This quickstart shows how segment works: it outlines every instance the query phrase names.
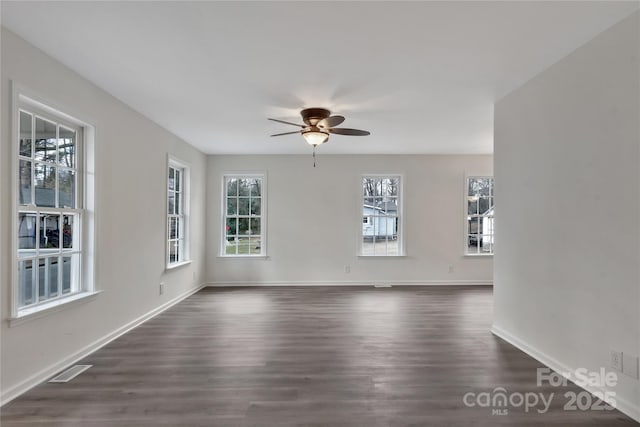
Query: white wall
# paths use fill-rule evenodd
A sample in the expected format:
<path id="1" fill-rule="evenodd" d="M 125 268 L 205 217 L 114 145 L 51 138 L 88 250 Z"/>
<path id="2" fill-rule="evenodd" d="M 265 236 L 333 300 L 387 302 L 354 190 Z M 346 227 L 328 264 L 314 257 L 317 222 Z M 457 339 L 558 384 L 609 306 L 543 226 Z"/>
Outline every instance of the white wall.
<path id="1" fill-rule="evenodd" d="M 208 156 L 207 218 L 211 221 L 207 231 L 207 278 L 210 283 L 296 283 L 319 282 L 401 283 L 422 282 L 488 283 L 492 280 L 492 257 L 464 257 L 464 175 L 492 175 L 492 156 L 382 156 L 324 155 L 319 147 L 318 167 L 313 168 L 311 151 L 305 156 Z M 218 257 L 222 230 L 221 209 L 222 175 L 226 172 L 266 172 L 268 182 L 267 259 L 226 259 Z M 404 175 L 404 197 L 406 258 L 358 258 L 358 234 L 362 226 L 361 175 L 367 173 L 398 173 Z M 351 267 L 351 273 L 344 273 L 345 264 Z M 335 139 L 332 144 L 349 143 Z"/>
<path id="2" fill-rule="evenodd" d="M 638 56 L 640 51 L 638 12 L 582 47 L 497 103 L 495 110 L 495 164 L 497 221 L 494 290 L 494 329 L 553 367 L 598 369 L 609 365 L 611 348 L 635 355 L 640 354 L 640 275 L 639 140 L 640 101 Z M 622 409 L 640 419 L 638 381 L 621 374 L 615 391 Z"/>
<path id="3" fill-rule="evenodd" d="M 199 231 L 205 227 L 204 209 L 206 156 L 82 78 L 3 28 L 1 44 L 2 101 L 2 127 L 0 153 L 1 209 L 1 306 L 1 385 L 3 401 L 47 374 L 58 364 L 87 346 L 203 282 L 204 237 Z M 13 215 L 11 209 L 11 115 L 10 80 L 14 80 L 64 109 L 68 113 L 91 123 L 96 128 L 96 195 L 97 241 L 96 288 L 103 291 L 95 300 L 9 328 L 7 319 L 10 315 L 11 226 Z M 192 194 L 191 205 L 193 236 L 191 251 L 194 262 L 190 265 L 165 273 L 166 170 L 167 152 L 191 164 Z M 159 281 L 166 282 L 164 295 L 159 295 Z"/>

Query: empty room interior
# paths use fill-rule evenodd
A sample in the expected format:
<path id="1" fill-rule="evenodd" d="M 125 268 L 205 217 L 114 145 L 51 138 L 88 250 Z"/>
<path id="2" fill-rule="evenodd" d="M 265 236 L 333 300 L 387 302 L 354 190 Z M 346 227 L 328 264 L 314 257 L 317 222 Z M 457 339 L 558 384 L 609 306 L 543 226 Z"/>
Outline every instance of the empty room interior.
<path id="1" fill-rule="evenodd" d="M 0 280 L 0 422 L 2 426 L 624 426 L 640 424 L 640 5 L 639 1 L 227 2 L 1 1 Z"/>

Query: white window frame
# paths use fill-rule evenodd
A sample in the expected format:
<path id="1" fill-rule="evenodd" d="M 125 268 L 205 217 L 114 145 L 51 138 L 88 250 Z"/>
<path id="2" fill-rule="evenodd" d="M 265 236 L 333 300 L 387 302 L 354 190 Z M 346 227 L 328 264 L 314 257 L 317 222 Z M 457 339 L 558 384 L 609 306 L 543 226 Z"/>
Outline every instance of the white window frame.
<path id="1" fill-rule="evenodd" d="M 245 258 L 254 259 L 267 257 L 267 176 L 266 172 L 226 172 L 222 174 L 221 185 L 221 232 L 219 256 L 225 258 Z M 261 180 L 261 196 L 260 215 L 260 253 L 250 254 L 226 254 L 227 244 L 227 235 L 226 231 L 227 217 L 227 180 L 231 178 L 240 179 L 255 179 L 257 178 Z"/>
<path id="2" fill-rule="evenodd" d="M 11 275 L 11 313 L 8 324 L 12 326 L 74 304 L 71 303 L 96 296 L 94 273 L 95 253 L 95 166 L 95 128 L 85 121 L 65 113 L 71 109 L 61 107 L 28 89 L 12 81 L 12 121 L 11 132 L 12 194 L 11 198 L 12 208 L 12 265 L 10 269 Z M 32 205 L 20 205 L 19 165 L 20 161 L 20 110 L 33 115 L 33 124 L 36 116 L 53 121 L 67 128 L 76 130 L 76 169 L 75 208 L 39 207 Z M 39 214 L 51 213 L 62 216 L 66 213 L 74 215 L 74 239 L 75 244 L 72 253 L 76 255 L 77 276 L 70 292 L 63 295 L 62 288 L 58 289 L 58 296 L 24 306 L 20 306 L 19 272 L 18 267 L 19 260 L 31 259 L 37 264 L 38 252 L 27 258 L 19 257 L 19 212 Z M 50 255 L 63 256 L 68 255 L 60 251 Z M 55 198 L 57 199 L 57 180 Z M 36 230 L 40 227 L 37 220 Z M 36 142 L 32 140 L 32 148 Z"/>
<path id="3" fill-rule="evenodd" d="M 483 252 L 479 250 L 480 245 L 476 246 L 476 251 L 472 253 L 469 249 L 469 241 L 470 237 L 469 230 L 469 220 L 471 216 L 468 212 L 469 184 L 471 179 L 491 179 L 493 183 L 491 189 L 489 198 L 490 197 L 493 202 L 492 206 L 495 210 L 495 197 L 494 193 L 495 189 L 495 178 L 491 175 L 467 175 L 464 180 L 463 203 L 463 252 L 464 256 L 475 257 L 492 257 L 494 254 L 495 238 L 495 234 L 491 234 L 492 238 L 491 247 L 490 251 Z M 479 212 L 475 217 L 480 217 L 481 213 Z M 490 217 L 495 219 L 495 214 Z"/>
<path id="4" fill-rule="evenodd" d="M 166 199 L 165 214 L 166 215 L 165 238 L 166 245 L 165 250 L 165 255 L 166 269 L 171 269 L 191 263 L 190 252 L 190 202 L 191 188 L 190 184 L 191 180 L 190 164 L 171 155 L 167 155 L 167 162 L 165 182 L 165 195 Z M 169 188 L 169 178 L 171 169 L 177 170 L 181 171 L 182 178 L 181 189 L 178 193 L 182 195 L 180 199 L 180 206 L 182 213 L 169 213 L 169 193 L 172 192 Z M 179 218 L 182 226 L 177 239 L 171 239 L 171 218 Z M 176 240 L 179 244 L 178 250 L 179 258 L 175 261 L 171 262 L 171 243 Z"/>
<path id="5" fill-rule="evenodd" d="M 397 236 L 398 246 L 398 254 L 375 255 L 363 253 L 363 242 L 364 238 L 363 231 L 363 225 L 365 224 L 362 219 L 358 223 L 359 228 L 358 235 L 358 256 L 365 258 L 387 258 L 402 257 L 406 256 L 404 233 L 404 198 L 405 176 L 401 173 L 363 173 L 359 178 L 359 182 L 358 187 L 359 191 L 358 206 L 358 214 L 359 218 L 364 218 L 363 205 L 364 200 L 363 185 L 363 180 L 367 178 L 372 179 L 399 178 L 398 189 L 398 196 L 397 214 L 398 230 Z M 368 224 L 371 220 L 371 216 L 368 216 Z"/>

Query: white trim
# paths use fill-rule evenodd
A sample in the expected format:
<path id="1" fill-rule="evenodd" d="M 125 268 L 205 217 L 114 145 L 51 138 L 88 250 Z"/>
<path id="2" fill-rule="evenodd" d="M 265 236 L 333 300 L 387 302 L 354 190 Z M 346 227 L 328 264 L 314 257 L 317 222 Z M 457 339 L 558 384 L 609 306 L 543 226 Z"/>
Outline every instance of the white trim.
<path id="1" fill-rule="evenodd" d="M 361 173 L 359 176 L 358 192 L 359 196 L 357 201 L 358 205 L 359 231 L 358 229 L 357 257 L 368 258 L 374 257 L 381 258 L 395 258 L 407 256 L 406 250 L 404 226 L 405 222 L 404 214 L 405 192 L 405 186 L 406 182 L 405 173 Z M 399 230 L 398 237 L 399 246 L 398 249 L 399 255 L 365 255 L 362 253 L 363 231 L 363 201 L 364 197 L 363 190 L 363 178 L 388 178 L 396 177 L 400 179 L 398 193 L 397 197 L 399 202 L 397 206 L 397 216 Z"/>
<path id="2" fill-rule="evenodd" d="M 165 269 L 168 270 L 187 264 L 191 262 L 191 217 L 190 213 L 191 199 L 191 164 L 167 153 L 167 158 L 165 172 L 164 197 L 166 202 L 164 211 L 165 223 L 164 237 L 165 243 Z M 169 172 L 169 168 L 182 169 L 182 201 L 184 236 L 183 259 L 174 263 L 170 263 L 169 258 L 170 254 L 169 241 L 168 186 Z"/>
<path id="3" fill-rule="evenodd" d="M 362 281 L 216 281 L 206 283 L 206 286 L 213 287 L 255 286 L 257 287 L 284 286 L 368 286 L 381 285 L 404 286 L 493 286 L 493 280 L 370 280 L 368 281 L 364 280 Z"/>
<path id="4" fill-rule="evenodd" d="M 96 241 L 95 194 L 95 127 L 88 122 L 68 114 L 72 109 L 60 105 L 11 80 L 11 141 L 10 145 L 11 167 L 11 177 L 12 231 L 10 281 L 10 316 L 15 319 L 23 317 L 19 305 L 19 287 L 17 270 L 18 256 L 18 226 L 15 220 L 19 207 L 19 184 L 18 180 L 19 160 L 19 131 L 20 109 L 25 109 L 34 115 L 42 115 L 45 120 L 53 119 L 58 123 L 76 130 L 76 187 L 75 191 L 76 205 L 74 209 L 64 209 L 60 211 L 76 211 L 82 225 L 78 232 L 78 249 L 80 253 L 79 282 L 80 292 L 71 295 L 95 294 L 95 270 L 94 265 Z M 40 309 L 47 311 L 52 306 L 58 306 L 59 301 L 26 308 L 30 315 Z M 57 213 L 61 208 L 53 208 Z M 64 297 L 63 301 L 71 301 Z"/>
<path id="5" fill-rule="evenodd" d="M 98 291 L 96 292 L 84 292 L 73 294 L 69 296 L 43 303 L 34 307 L 30 307 L 20 310 L 17 316 L 8 319 L 9 327 L 14 327 L 29 321 L 37 319 L 88 302 L 92 301 L 103 291 Z"/>
<path id="6" fill-rule="evenodd" d="M 572 368 L 556 359 L 539 350 L 507 331 L 497 325 L 493 324 L 491 329 L 491 333 L 512 345 L 558 373 L 567 372 L 576 372 Z M 616 395 L 614 408 L 627 415 L 636 421 L 640 422 L 640 406 L 620 397 Z M 606 392 L 613 391 L 604 387 L 596 386 L 586 385 L 577 385 L 591 394 L 597 392 L 602 395 L 607 396 Z"/>
<path id="7" fill-rule="evenodd" d="M 221 185 L 219 226 L 220 228 L 219 249 L 217 258 L 234 259 L 268 259 L 267 244 L 267 215 L 268 193 L 268 184 L 267 171 L 236 172 L 230 171 L 220 173 L 220 177 Z M 227 177 L 244 178 L 261 178 L 261 192 L 260 196 L 261 200 L 260 222 L 261 232 L 261 250 L 260 254 L 250 255 L 252 254 L 226 254 L 226 216 L 227 203 L 226 182 Z"/>
<path id="8" fill-rule="evenodd" d="M 194 261 L 192 260 L 187 260 L 185 261 L 179 262 L 171 264 L 167 266 L 166 266 L 165 270 L 171 270 L 187 265 L 191 264 Z"/>
<path id="9" fill-rule="evenodd" d="M 80 350 L 57 362 L 52 364 L 26 379 L 15 385 L 3 390 L 0 399 L 0 405 L 4 405 L 34 387 L 61 371 L 93 353 L 141 324 L 147 321 L 192 295 L 206 286 L 202 284 L 189 290 L 148 312 L 108 334 L 94 341 Z"/>
<path id="10" fill-rule="evenodd" d="M 493 186 L 491 190 L 490 196 L 493 201 L 495 207 L 495 198 L 494 194 L 495 188 L 495 179 L 494 175 L 478 174 L 480 175 L 474 174 L 470 175 L 465 173 L 464 177 L 463 202 L 463 213 L 462 217 L 463 229 L 463 256 L 467 257 L 490 256 L 494 256 L 495 238 L 495 234 L 493 238 L 494 242 L 491 253 L 473 253 L 469 252 L 468 240 L 469 236 L 468 225 L 468 205 L 469 179 L 476 178 L 489 178 L 493 180 Z"/>

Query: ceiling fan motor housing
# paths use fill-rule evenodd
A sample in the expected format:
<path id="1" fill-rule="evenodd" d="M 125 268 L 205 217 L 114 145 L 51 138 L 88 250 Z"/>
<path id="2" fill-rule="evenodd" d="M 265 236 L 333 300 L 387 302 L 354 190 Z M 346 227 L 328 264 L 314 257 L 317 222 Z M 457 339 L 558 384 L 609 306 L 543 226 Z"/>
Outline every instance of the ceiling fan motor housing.
<path id="1" fill-rule="evenodd" d="M 301 111 L 301 115 L 304 122 L 305 123 L 310 126 L 314 126 L 320 121 L 330 116 L 331 112 L 329 110 L 321 108 L 308 108 Z"/>

